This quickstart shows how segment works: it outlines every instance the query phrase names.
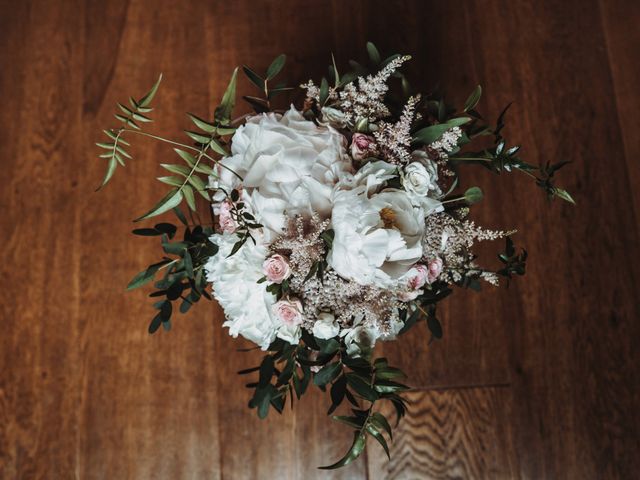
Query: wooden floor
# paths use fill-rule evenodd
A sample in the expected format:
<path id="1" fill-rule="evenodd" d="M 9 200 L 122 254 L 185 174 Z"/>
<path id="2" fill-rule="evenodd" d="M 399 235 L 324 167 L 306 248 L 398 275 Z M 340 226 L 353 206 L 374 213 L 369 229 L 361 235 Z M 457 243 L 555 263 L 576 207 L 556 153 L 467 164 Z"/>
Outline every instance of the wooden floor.
<path id="1" fill-rule="evenodd" d="M 640 2 L 631 0 L 445 1 L 104 1 L 0 0 L 0 456 L 0 479 L 177 479 L 422 478 L 631 479 L 640 476 L 639 236 L 640 202 Z M 150 308 L 143 292 L 125 293 L 123 287 L 133 274 L 156 257 L 155 243 L 129 236 L 130 220 L 159 197 L 162 187 L 147 180 L 171 151 L 142 142 L 135 160 L 100 195 L 93 192 L 104 171 L 93 144 L 111 121 L 115 102 L 143 91 L 161 70 L 166 80 L 157 99 L 157 131 L 171 135 L 188 126 L 183 110 L 208 115 L 235 64 L 247 63 L 262 69 L 279 52 L 289 53 L 288 77 L 292 82 L 323 73 L 333 50 L 339 63 L 360 55 L 368 38 L 385 50 L 411 53 L 415 58 L 408 71 L 424 90 L 440 84 L 459 102 L 480 82 L 486 95 L 481 104 L 491 119 L 512 100 L 508 135 L 523 146 L 529 162 L 570 159 L 575 163 L 561 174 L 579 206 L 548 202 L 526 178 L 499 178 L 477 173 L 467 179 L 482 185 L 487 195 L 475 218 L 491 227 L 519 228 L 518 241 L 530 250 L 529 274 L 505 289 L 455 294 L 441 310 L 446 338 L 429 346 L 427 332 L 418 328 L 403 345 L 387 344 L 380 351 L 412 375 L 411 409 L 393 444 L 393 460 L 387 463 L 379 446 L 373 444 L 364 459 L 333 475 L 314 468 L 339 456 L 351 433 L 326 419 L 327 398 L 313 394 L 295 411 L 260 422 L 246 407 L 247 393 L 235 371 L 254 364 L 256 355 L 235 351 L 244 343 L 231 340 L 221 326 L 220 310 L 206 305 L 175 324 L 172 333 L 146 334 Z"/>

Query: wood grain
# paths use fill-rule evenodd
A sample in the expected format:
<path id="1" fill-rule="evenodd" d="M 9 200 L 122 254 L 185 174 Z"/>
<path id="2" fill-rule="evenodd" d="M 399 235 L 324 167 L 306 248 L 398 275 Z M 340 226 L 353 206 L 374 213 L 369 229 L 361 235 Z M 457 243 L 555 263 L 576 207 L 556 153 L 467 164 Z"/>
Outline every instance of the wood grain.
<path id="1" fill-rule="evenodd" d="M 462 3 L 406 1 L 240 1 L 230 2 L 122 0 L 53 2 L 0 0 L 0 163 L 4 179 L 0 191 L 0 320 L 0 478 L 231 478 L 530 478 L 631 479 L 640 471 L 640 383 L 638 281 L 640 277 L 638 180 L 639 126 L 637 2 L 476 0 Z M 379 351 L 409 373 L 417 391 L 410 393 L 411 413 L 396 436 L 390 464 L 375 444 L 363 460 L 335 474 L 315 470 L 319 464 L 337 459 L 349 442 L 349 431 L 326 418 L 327 399 L 316 393 L 282 415 L 262 422 L 246 406 L 249 395 L 236 371 L 254 365 L 260 354 L 235 351 L 248 344 L 228 338 L 219 308 L 204 306 L 175 322 L 172 333 L 146 334 L 150 307 L 143 293 L 125 293 L 123 287 L 134 273 L 157 257 L 156 242 L 130 237 L 130 221 L 162 194 L 159 185 L 146 181 L 172 153 L 159 145 L 136 141 L 135 157 L 101 194 L 92 193 L 104 172 L 93 145 L 112 116 L 115 102 L 146 90 L 161 70 L 166 78 L 157 100 L 155 132 L 174 137 L 188 125 L 184 110 L 207 117 L 221 94 L 233 67 L 244 62 L 262 70 L 280 52 L 288 53 L 287 80 L 293 84 L 325 73 L 331 50 L 340 64 L 361 55 L 367 38 L 387 52 L 400 51 L 414 55 L 408 72 L 422 91 L 442 84 L 454 100 L 462 101 L 478 82 L 484 86 L 483 111 L 493 120 L 506 103 L 513 101 L 507 132 L 530 162 L 573 159 L 559 180 L 577 199 L 578 207 L 547 201 L 525 177 L 499 178 L 482 171 L 469 172 L 463 181 L 483 187 L 485 199 L 473 218 L 489 227 L 520 229 L 516 240 L 530 251 L 528 274 L 504 289 L 457 293 L 440 310 L 446 338 L 429 346 L 426 329 L 419 328 L 400 343 L 387 343 Z M 239 89 L 250 92 L 250 84 L 242 79 Z M 487 247 L 481 259 L 491 262 Z"/>
<path id="2" fill-rule="evenodd" d="M 421 479 L 430 478 L 447 479 L 462 478 L 485 479 L 518 479 L 518 462 L 510 420 L 513 410 L 510 387 L 489 387 L 485 388 L 466 388 L 450 390 L 417 391 L 407 394 L 410 415 L 399 427 L 391 449 L 391 461 L 389 461 L 376 443 L 370 440 L 369 470 L 372 474 L 370 478 L 391 479 Z M 386 412 L 391 419 L 393 412 Z"/>

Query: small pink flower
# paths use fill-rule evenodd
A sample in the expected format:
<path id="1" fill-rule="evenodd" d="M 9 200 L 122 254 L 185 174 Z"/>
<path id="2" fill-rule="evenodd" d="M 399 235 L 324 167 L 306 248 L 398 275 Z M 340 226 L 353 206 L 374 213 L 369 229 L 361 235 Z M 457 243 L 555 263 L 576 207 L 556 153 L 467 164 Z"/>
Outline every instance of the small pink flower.
<path id="1" fill-rule="evenodd" d="M 286 258 L 279 254 L 275 254 L 264 261 L 263 266 L 263 271 L 268 281 L 275 283 L 280 283 L 291 275 L 289 264 Z"/>
<path id="2" fill-rule="evenodd" d="M 428 263 L 428 273 L 427 282 L 430 284 L 434 282 L 438 278 L 442 271 L 443 267 L 443 260 L 437 257 L 429 262 Z"/>
<path id="3" fill-rule="evenodd" d="M 352 157 L 356 160 L 362 160 L 368 156 L 375 151 L 375 141 L 373 137 L 360 133 L 354 133 L 352 139 L 351 147 L 351 151 Z"/>
<path id="4" fill-rule="evenodd" d="M 398 296 L 399 300 L 403 302 L 408 302 L 413 300 L 422 292 L 419 290 L 414 290 L 410 291 L 404 291 L 399 293 Z"/>
<path id="5" fill-rule="evenodd" d="M 428 276 L 429 272 L 427 266 L 422 264 L 418 264 L 413 267 L 414 274 L 409 278 L 408 283 L 408 287 L 412 290 L 417 290 L 423 287 L 428 280 Z"/>
<path id="6" fill-rule="evenodd" d="M 296 299 L 285 300 L 283 299 L 275 303 L 273 307 L 274 312 L 281 321 L 288 326 L 294 326 L 302 324 L 302 316 L 303 310 L 301 302 Z"/>
<path id="7" fill-rule="evenodd" d="M 232 204 L 229 200 L 224 200 L 214 212 L 218 215 L 218 220 L 220 228 L 224 233 L 232 233 L 236 231 L 237 225 L 235 221 L 232 216 Z"/>

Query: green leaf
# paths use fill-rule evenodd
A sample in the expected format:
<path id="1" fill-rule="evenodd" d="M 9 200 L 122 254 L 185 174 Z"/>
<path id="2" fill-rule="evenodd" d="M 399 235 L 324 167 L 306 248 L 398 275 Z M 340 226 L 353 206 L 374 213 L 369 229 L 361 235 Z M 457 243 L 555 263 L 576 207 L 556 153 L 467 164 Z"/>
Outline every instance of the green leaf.
<path id="1" fill-rule="evenodd" d="M 368 55 L 370 59 L 373 64 L 378 65 L 381 63 L 381 57 L 379 52 L 375 45 L 371 42 L 367 42 L 366 47 L 368 54 Z"/>
<path id="2" fill-rule="evenodd" d="M 183 165 L 165 164 L 160 164 L 161 166 L 170 172 L 173 173 L 185 176 L 186 177 L 191 173 L 191 169 Z"/>
<path id="3" fill-rule="evenodd" d="M 479 202 L 483 199 L 483 194 L 482 190 L 478 187 L 471 187 L 465 191 L 464 198 L 467 204 L 471 205 L 475 204 Z"/>
<path id="4" fill-rule="evenodd" d="M 208 194 L 206 190 L 206 186 L 203 180 L 199 176 L 195 175 L 191 175 L 188 179 L 188 181 L 195 189 L 201 196 L 207 200 L 210 200 Z"/>
<path id="5" fill-rule="evenodd" d="M 187 113 L 192 122 L 200 129 L 205 132 L 210 134 L 215 132 L 216 128 L 213 124 L 200 118 L 193 114 Z"/>
<path id="6" fill-rule="evenodd" d="M 189 277 L 189 278 L 193 278 L 194 274 L 193 269 L 193 265 L 191 256 L 188 250 L 185 250 L 183 258 L 184 266 L 186 272 Z"/>
<path id="7" fill-rule="evenodd" d="M 413 141 L 418 141 L 426 145 L 428 145 L 438 140 L 450 127 L 446 124 L 437 124 L 422 129 L 415 133 L 413 137 Z"/>
<path id="8" fill-rule="evenodd" d="M 160 74 L 157 81 L 149 91 L 141 98 L 139 102 L 137 102 L 140 107 L 147 107 L 150 103 L 154 97 L 157 91 L 162 79 L 162 74 Z"/>
<path id="9" fill-rule="evenodd" d="M 194 132 L 190 131 L 185 131 L 185 134 L 190 138 L 196 142 L 200 144 L 206 145 L 210 142 L 211 137 Z"/>
<path id="10" fill-rule="evenodd" d="M 334 362 L 324 366 L 321 370 L 314 375 L 313 381 L 315 385 L 319 386 L 323 386 L 327 384 L 333 380 L 339 375 L 342 370 L 342 364 L 339 362 Z"/>
<path id="11" fill-rule="evenodd" d="M 223 156 L 228 156 L 228 153 L 224 148 L 217 140 L 213 139 L 211 139 L 210 146 L 212 150 L 219 154 Z"/>
<path id="12" fill-rule="evenodd" d="M 175 176 L 163 176 L 161 177 L 157 177 L 157 181 L 158 180 L 163 183 L 173 186 L 180 187 L 184 181 L 180 178 Z"/>
<path id="13" fill-rule="evenodd" d="M 238 67 L 237 66 L 234 70 L 229 83 L 220 104 L 216 109 L 214 115 L 215 118 L 218 122 L 226 125 L 230 122 L 233 109 L 235 105 L 236 88 Z"/>
<path id="14" fill-rule="evenodd" d="M 329 86 L 327 80 L 323 77 L 321 81 L 320 89 L 319 98 L 320 105 L 324 105 L 328 97 L 329 93 Z"/>
<path id="15" fill-rule="evenodd" d="M 474 90 L 465 102 L 463 111 L 466 112 L 475 108 L 479 101 L 481 97 L 482 93 L 482 89 L 481 85 L 477 85 Z"/>
<path id="16" fill-rule="evenodd" d="M 341 459 L 337 462 L 331 465 L 318 468 L 327 470 L 340 468 L 349 464 L 354 460 L 361 454 L 365 447 L 366 441 L 365 435 L 357 431 L 354 434 L 354 438 L 353 443 L 346 455 Z"/>
<path id="17" fill-rule="evenodd" d="M 352 427 L 353 428 L 358 429 L 362 428 L 363 424 L 363 418 L 355 416 L 333 416 L 332 418 L 337 421 Z"/>
<path id="18" fill-rule="evenodd" d="M 407 386 L 399 383 L 387 380 L 381 380 L 375 382 L 374 387 L 375 391 L 379 393 L 394 393 L 409 390 Z"/>
<path id="19" fill-rule="evenodd" d="M 358 375 L 351 373 L 347 373 L 347 381 L 349 385 L 358 395 L 367 400 L 372 402 L 377 400 L 379 396 L 369 383 L 369 382 Z"/>
<path id="20" fill-rule="evenodd" d="M 187 203 L 187 204 L 192 211 L 196 211 L 196 205 L 194 196 L 192 188 L 190 185 L 184 185 L 182 188 L 182 192 Z"/>
<path id="21" fill-rule="evenodd" d="M 107 184 L 112 177 L 116 169 L 118 161 L 113 157 L 109 159 L 109 160 L 107 168 L 105 175 L 101 184 L 98 188 L 97 190 L 99 190 Z"/>
<path id="22" fill-rule="evenodd" d="M 134 220 L 136 222 L 140 221 L 144 219 L 159 215 L 168 211 L 180 204 L 183 197 L 181 191 L 178 189 L 173 189 L 164 196 L 153 208 L 143 215 Z"/>
<path id="23" fill-rule="evenodd" d="M 554 187 L 553 190 L 554 195 L 574 205 L 576 204 L 574 200 L 571 196 L 566 190 L 556 187 Z"/>
<path id="24" fill-rule="evenodd" d="M 386 431 L 390 438 L 393 440 L 392 429 L 385 416 L 378 412 L 374 412 L 371 416 L 371 423 L 375 425 L 378 429 L 382 429 Z"/>
<path id="25" fill-rule="evenodd" d="M 257 87 L 262 91 L 264 90 L 264 79 L 263 79 L 255 72 L 252 69 L 245 65 L 243 65 L 243 71 L 250 81 Z"/>
<path id="26" fill-rule="evenodd" d="M 434 315 L 429 315 L 427 318 L 427 325 L 429 329 L 433 336 L 438 339 L 442 338 L 443 334 L 442 327 L 440 323 Z"/>
<path id="27" fill-rule="evenodd" d="M 196 163 L 196 160 L 194 156 L 189 153 L 180 149 L 174 147 L 174 151 L 186 162 L 189 167 L 193 168 Z"/>
<path id="28" fill-rule="evenodd" d="M 389 460 L 391 459 L 389 449 L 386 441 L 382 434 L 372 425 L 370 423 L 366 428 L 367 432 L 374 438 L 378 441 L 378 442 L 383 448 Z"/>
<path id="29" fill-rule="evenodd" d="M 149 266 L 146 270 L 140 272 L 131 280 L 127 286 L 127 290 L 131 290 L 142 286 L 151 281 L 154 277 L 159 268 L 169 263 L 171 260 L 165 260 Z"/>
<path id="30" fill-rule="evenodd" d="M 286 61 L 286 55 L 282 54 L 275 58 L 268 68 L 266 73 L 267 77 L 267 81 L 273 79 L 283 68 Z"/>
<path id="31" fill-rule="evenodd" d="M 174 207 L 176 208 L 173 208 L 174 213 L 183 225 L 188 226 L 188 222 L 184 214 L 179 207 Z"/>

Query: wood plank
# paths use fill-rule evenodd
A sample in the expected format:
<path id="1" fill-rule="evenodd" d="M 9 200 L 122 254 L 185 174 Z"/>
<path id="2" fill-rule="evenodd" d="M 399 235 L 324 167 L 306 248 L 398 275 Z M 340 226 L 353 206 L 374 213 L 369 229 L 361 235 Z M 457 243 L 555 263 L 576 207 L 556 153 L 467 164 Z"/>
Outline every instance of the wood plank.
<path id="1" fill-rule="evenodd" d="M 390 445 L 391 461 L 388 461 L 380 446 L 373 441 L 369 441 L 369 469 L 372 479 L 448 479 L 461 478 L 478 479 L 519 478 L 517 453 L 513 441 L 513 426 L 510 422 L 513 408 L 511 390 L 507 387 L 488 387 L 439 390 L 413 391 L 407 394 L 409 414 L 394 434 L 394 440 Z M 383 410 L 389 417 L 393 418 L 392 408 Z"/>
<path id="2" fill-rule="evenodd" d="M 633 204 L 636 217 L 636 224 L 640 224 L 640 192 L 636 186 L 640 185 L 640 137 L 636 134 L 640 121 L 640 97 L 637 93 L 637 87 L 640 83 L 640 59 L 638 53 L 640 46 L 640 30 L 636 27 L 640 16 L 640 2 L 624 0 L 614 1 L 600 1 L 599 6 L 602 16 L 604 35 L 614 89 L 619 126 L 624 146 L 625 157 L 631 185 L 636 187 L 632 189 Z"/>

